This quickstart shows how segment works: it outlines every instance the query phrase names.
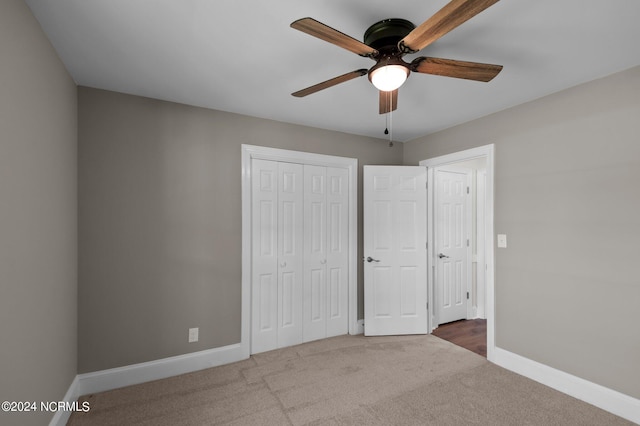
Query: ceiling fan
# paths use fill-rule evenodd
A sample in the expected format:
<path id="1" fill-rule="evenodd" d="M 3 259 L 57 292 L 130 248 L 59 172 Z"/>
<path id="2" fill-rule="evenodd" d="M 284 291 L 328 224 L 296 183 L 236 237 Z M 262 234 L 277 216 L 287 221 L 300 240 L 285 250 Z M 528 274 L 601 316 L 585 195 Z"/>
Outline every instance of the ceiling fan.
<path id="1" fill-rule="evenodd" d="M 404 55 L 420 51 L 447 33 L 494 4 L 500 0 L 452 0 L 429 19 L 417 27 L 408 20 L 393 18 L 378 22 L 369 27 L 364 34 L 364 42 L 355 39 L 316 20 L 308 17 L 293 21 L 291 27 L 377 62 L 371 69 L 359 69 L 292 93 L 296 97 L 303 97 L 367 74 L 369 79 L 379 91 L 379 114 L 389 113 L 397 108 L 398 89 L 412 72 L 452 77 L 487 82 L 491 80 L 502 70 L 503 66 L 488 64 L 420 56 L 409 63 L 401 59 Z"/>

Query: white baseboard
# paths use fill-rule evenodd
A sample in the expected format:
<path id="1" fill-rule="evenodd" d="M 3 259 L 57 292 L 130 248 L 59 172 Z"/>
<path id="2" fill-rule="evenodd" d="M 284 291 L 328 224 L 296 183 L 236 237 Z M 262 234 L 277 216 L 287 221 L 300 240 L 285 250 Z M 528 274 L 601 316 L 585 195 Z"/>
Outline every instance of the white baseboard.
<path id="1" fill-rule="evenodd" d="M 543 384 L 566 394 L 600 408 L 632 422 L 640 424 L 640 400 L 619 392 L 572 375 L 500 348 L 495 347 L 491 361 L 500 366 Z"/>
<path id="2" fill-rule="evenodd" d="M 169 377 L 235 362 L 247 358 L 240 343 L 228 346 L 202 351 L 116 368 L 77 375 L 63 399 L 68 402 L 76 401 L 80 396 L 114 389 Z M 70 417 L 70 412 L 57 412 L 51 421 L 50 426 L 64 426 Z"/>
<path id="3" fill-rule="evenodd" d="M 70 418 L 71 412 L 67 411 L 57 411 L 52 418 L 48 426 L 65 426 Z M 78 396 L 77 392 L 78 386 L 78 376 L 76 376 L 73 381 L 66 393 L 62 401 L 71 403 L 77 400 Z"/>
<path id="4" fill-rule="evenodd" d="M 90 394 L 169 377 L 235 362 L 243 359 L 240 343 L 228 346 L 166 358 L 158 360 L 116 368 L 78 375 L 78 389 L 81 395 Z"/>

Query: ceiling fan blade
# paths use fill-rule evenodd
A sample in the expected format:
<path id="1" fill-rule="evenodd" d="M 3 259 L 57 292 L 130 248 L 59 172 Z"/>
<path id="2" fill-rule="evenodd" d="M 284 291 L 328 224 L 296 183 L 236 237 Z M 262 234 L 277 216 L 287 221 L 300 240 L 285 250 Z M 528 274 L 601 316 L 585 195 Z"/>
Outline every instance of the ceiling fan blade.
<path id="1" fill-rule="evenodd" d="M 411 71 L 422 73 L 472 80 L 486 82 L 490 81 L 502 70 L 503 66 L 497 65 L 438 58 L 420 57 L 411 62 Z"/>
<path id="2" fill-rule="evenodd" d="M 380 91 L 379 102 L 379 114 L 384 114 L 393 111 L 397 109 L 398 93 L 398 89 L 391 91 Z"/>
<path id="3" fill-rule="evenodd" d="M 378 51 L 361 42 L 310 17 L 306 17 L 295 21 L 289 25 L 298 30 L 338 46 L 362 56 L 369 57 L 377 55 Z"/>
<path id="4" fill-rule="evenodd" d="M 429 19 L 410 32 L 404 39 L 399 42 L 399 46 L 402 51 L 408 53 L 416 52 L 424 48 L 460 25 L 481 12 L 499 1 L 500 0 L 452 0 Z"/>
<path id="5" fill-rule="evenodd" d="M 298 97 L 303 97 L 317 92 L 322 90 L 350 80 L 368 74 L 368 69 L 358 69 L 360 70 L 353 71 L 331 79 L 314 85 L 296 92 L 292 93 L 293 96 Z"/>

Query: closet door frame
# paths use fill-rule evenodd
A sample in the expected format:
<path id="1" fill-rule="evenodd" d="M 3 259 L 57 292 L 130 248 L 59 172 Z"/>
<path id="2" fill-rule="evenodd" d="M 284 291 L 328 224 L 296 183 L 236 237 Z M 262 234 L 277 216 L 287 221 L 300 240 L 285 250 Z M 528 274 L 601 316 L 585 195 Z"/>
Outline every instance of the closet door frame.
<path id="1" fill-rule="evenodd" d="M 357 215 L 357 174 L 358 164 L 357 159 L 273 148 L 243 144 L 241 148 L 242 206 L 242 250 L 241 335 L 240 350 L 243 357 L 249 357 L 251 353 L 251 257 L 252 247 L 251 214 L 252 210 L 251 201 L 251 159 L 259 159 L 331 167 L 343 168 L 348 170 L 349 242 L 348 280 L 349 306 L 348 323 L 349 334 L 358 334 L 362 333 L 357 317 Z"/>

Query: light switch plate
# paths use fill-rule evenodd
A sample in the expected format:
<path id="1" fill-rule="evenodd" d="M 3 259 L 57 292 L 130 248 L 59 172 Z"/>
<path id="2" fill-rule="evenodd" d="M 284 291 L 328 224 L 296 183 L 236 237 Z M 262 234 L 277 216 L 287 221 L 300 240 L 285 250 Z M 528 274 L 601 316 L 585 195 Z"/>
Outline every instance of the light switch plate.
<path id="1" fill-rule="evenodd" d="M 497 237 L 497 247 L 500 248 L 507 248 L 507 238 L 506 234 L 498 234 Z"/>

